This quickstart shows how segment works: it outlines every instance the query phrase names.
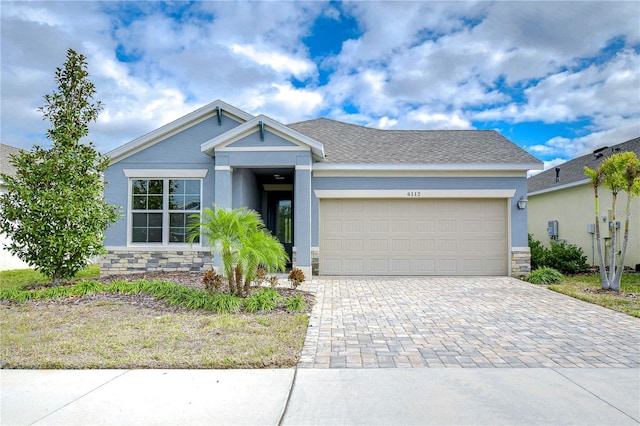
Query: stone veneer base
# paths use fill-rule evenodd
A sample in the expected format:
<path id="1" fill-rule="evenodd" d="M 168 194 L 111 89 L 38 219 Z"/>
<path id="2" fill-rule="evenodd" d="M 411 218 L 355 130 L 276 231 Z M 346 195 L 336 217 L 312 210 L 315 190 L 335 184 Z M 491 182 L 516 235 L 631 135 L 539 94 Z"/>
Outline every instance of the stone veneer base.
<path id="1" fill-rule="evenodd" d="M 199 272 L 212 267 L 212 258 L 209 249 L 197 250 L 190 249 L 184 250 L 161 251 L 143 250 L 138 249 L 130 250 L 124 248 L 121 250 L 108 250 L 107 254 L 100 259 L 100 272 L 102 276 L 121 274 L 141 273 L 150 272 L 169 272 L 184 271 Z"/>
<path id="2" fill-rule="evenodd" d="M 512 248 L 511 256 L 511 276 L 515 278 L 521 278 L 527 275 L 531 272 L 531 255 L 529 247 L 520 247 L 516 248 Z"/>

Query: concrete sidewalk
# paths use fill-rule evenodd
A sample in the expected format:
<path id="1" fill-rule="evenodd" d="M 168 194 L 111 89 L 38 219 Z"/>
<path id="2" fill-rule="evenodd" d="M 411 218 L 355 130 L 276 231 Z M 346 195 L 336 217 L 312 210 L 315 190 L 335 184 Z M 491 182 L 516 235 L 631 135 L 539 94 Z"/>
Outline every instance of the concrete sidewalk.
<path id="1" fill-rule="evenodd" d="M 1 398 L 0 425 L 197 425 L 214 424 L 289 425 L 306 424 L 505 424 L 538 425 L 552 424 L 611 425 L 640 424 L 640 369 L 513 369 L 384 369 L 372 369 L 201 370 L 0 370 Z"/>

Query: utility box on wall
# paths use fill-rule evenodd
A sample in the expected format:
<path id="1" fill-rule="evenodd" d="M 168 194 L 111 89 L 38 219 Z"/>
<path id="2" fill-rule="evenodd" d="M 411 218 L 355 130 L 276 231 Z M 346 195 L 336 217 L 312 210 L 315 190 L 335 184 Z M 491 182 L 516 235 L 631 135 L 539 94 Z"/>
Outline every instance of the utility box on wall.
<path id="1" fill-rule="evenodd" d="M 551 220 L 553 221 L 548 221 L 548 225 L 547 230 L 548 236 L 552 239 L 557 239 L 558 237 L 558 221 L 556 220 Z"/>

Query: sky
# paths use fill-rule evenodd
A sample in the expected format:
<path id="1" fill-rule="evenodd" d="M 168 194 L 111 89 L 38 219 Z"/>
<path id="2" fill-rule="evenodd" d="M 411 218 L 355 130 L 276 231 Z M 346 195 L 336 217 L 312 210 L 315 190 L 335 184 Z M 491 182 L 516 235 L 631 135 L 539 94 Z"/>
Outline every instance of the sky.
<path id="1" fill-rule="evenodd" d="M 19 147 L 50 146 L 45 134 L 49 125 L 37 108 L 44 106 L 44 96 L 55 91 L 54 69 L 63 66 L 68 47 L 86 56 L 90 78 L 104 107 L 97 121 L 90 126 L 90 139 L 103 154 L 219 98 L 251 114 L 264 114 L 285 124 L 322 117 L 383 129 L 494 129 L 544 162 L 546 168 L 587 153 L 640 136 L 640 1 L 586 1 L 412 2 L 390 1 L 328 2 L 260 1 L 256 2 L 46 1 L 0 1 L 1 80 L 0 116 L 0 142 Z"/>

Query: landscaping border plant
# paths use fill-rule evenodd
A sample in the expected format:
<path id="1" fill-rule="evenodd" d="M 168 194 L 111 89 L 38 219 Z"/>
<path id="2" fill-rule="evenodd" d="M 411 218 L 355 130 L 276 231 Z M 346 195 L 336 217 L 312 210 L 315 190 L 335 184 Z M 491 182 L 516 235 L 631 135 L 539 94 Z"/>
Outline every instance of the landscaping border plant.
<path id="1" fill-rule="evenodd" d="M 189 310 L 203 310 L 222 313 L 270 311 L 281 306 L 292 312 L 301 312 L 307 309 L 303 299 L 301 304 L 297 297 L 284 298 L 271 288 L 261 288 L 246 299 L 226 293 L 221 293 L 191 288 L 168 281 L 158 281 L 139 280 L 134 282 L 116 281 L 110 284 L 105 284 L 94 281 L 81 281 L 72 285 L 55 287 L 45 287 L 34 289 L 24 289 L 16 288 L 0 290 L 0 300 L 18 303 L 22 303 L 32 300 L 40 300 L 45 301 L 58 298 L 73 297 L 79 297 L 95 293 L 132 294 L 139 294 L 143 293 L 165 301 L 172 306 L 179 306 Z"/>

